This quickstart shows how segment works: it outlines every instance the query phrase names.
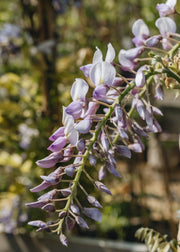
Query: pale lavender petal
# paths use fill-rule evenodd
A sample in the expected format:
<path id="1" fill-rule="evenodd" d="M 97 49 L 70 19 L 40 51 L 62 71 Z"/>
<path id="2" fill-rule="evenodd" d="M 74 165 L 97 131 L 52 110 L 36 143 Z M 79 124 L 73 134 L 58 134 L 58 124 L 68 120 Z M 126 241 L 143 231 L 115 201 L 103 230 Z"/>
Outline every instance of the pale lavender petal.
<path id="1" fill-rule="evenodd" d="M 116 71 L 115 69 L 110 63 L 106 62 L 102 62 L 95 64 L 92 68 L 90 72 L 90 78 L 95 85 L 97 86 L 103 84 L 109 86 L 111 86 L 113 82 L 116 75 Z"/>
<path id="2" fill-rule="evenodd" d="M 65 197 L 67 197 L 71 194 L 71 190 L 68 188 L 63 189 L 61 190 L 61 194 Z"/>
<path id="3" fill-rule="evenodd" d="M 64 137 L 64 131 L 65 127 L 61 127 L 57 129 L 49 138 L 50 141 L 54 141 L 59 137 Z"/>
<path id="4" fill-rule="evenodd" d="M 163 49 L 166 50 L 170 50 L 172 47 L 172 45 L 167 38 L 163 38 L 161 41 Z"/>
<path id="5" fill-rule="evenodd" d="M 94 115 L 99 107 L 99 104 L 95 102 L 89 102 L 88 107 L 88 109 L 83 117 L 83 119 L 87 117 L 87 116 Z"/>
<path id="6" fill-rule="evenodd" d="M 127 146 L 121 145 L 116 145 L 115 148 L 119 154 L 126 157 L 130 159 L 131 157 L 131 152 Z"/>
<path id="7" fill-rule="evenodd" d="M 100 170 L 99 171 L 98 176 L 99 180 L 100 180 L 104 179 L 106 175 L 106 171 L 105 166 L 101 166 Z"/>
<path id="8" fill-rule="evenodd" d="M 163 4 L 157 4 L 156 9 L 158 10 L 159 14 L 160 17 L 164 17 L 169 14 L 171 14 L 171 9 L 167 4 L 161 3 Z"/>
<path id="9" fill-rule="evenodd" d="M 66 107 L 66 113 L 73 116 L 74 119 L 78 119 L 80 116 L 82 112 L 82 106 L 81 102 L 75 101 L 71 103 Z"/>
<path id="10" fill-rule="evenodd" d="M 43 159 L 37 161 L 36 164 L 41 167 L 44 168 L 48 168 L 53 167 L 56 163 L 60 162 L 63 158 L 63 154 L 59 152 L 58 153 L 54 152 L 55 153 L 52 153 L 48 156 Z"/>
<path id="11" fill-rule="evenodd" d="M 150 137 L 148 135 L 143 129 L 137 122 L 134 122 L 132 125 L 132 127 L 137 134 L 145 137 Z"/>
<path id="12" fill-rule="evenodd" d="M 69 161 L 72 157 L 71 156 L 73 155 L 75 148 L 73 147 L 72 149 L 71 145 L 67 145 L 70 147 L 66 147 L 66 149 L 64 151 L 64 158 L 59 162 L 63 163 Z"/>
<path id="13" fill-rule="evenodd" d="M 70 165 L 66 167 L 64 171 L 65 171 L 65 172 L 68 176 L 73 177 L 75 171 L 75 167 L 72 165 Z"/>
<path id="14" fill-rule="evenodd" d="M 107 136 L 104 131 L 104 129 L 101 134 L 101 137 L 100 138 L 102 146 L 104 151 L 107 152 L 109 149 L 109 141 Z"/>
<path id="15" fill-rule="evenodd" d="M 101 204 L 100 204 L 94 196 L 90 195 L 88 195 L 87 198 L 88 202 L 94 206 L 98 208 L 102 208 Z"/>
<path id="16" fill-rule="evenodd" d="M 89 161 L 90 165 L 95 166 L 96 166 L 96 162 L 97 164 L 95 156 L 91 154 L 89 156 Z"/>
<path id="17" fill-rule="evenodd" d="M 161 84 L 158 84 L 156 87 L 155 93 L 156 92 L 154 97 L 159 100 L 163 100 L 164 96 L 164 92 L 163 88 Z"/>
<path id="18" fill-rule="evenodd" d="M 45 211 L 51 212 L 55 212 L 55 206 L 51 203 L 47 203 L 49 204 L 44 205 L 41 209 Z"/>
<path id="19" fill-rule="evenodd" d="M 153 36 L 149 38 L 146 40 L 145 40 L 144 44 L 148 47 L 154 47 L 160 42 L 161 36 L 160 35 L 156 35 L 154 36 Z"/>
<path id="20" fill-rule="evenodd" d="M 49 201 L 50 200 L 40 200 L 42 201 L 33 202 L 25 204 L 26 206 L 34 208 L 40 208 L 47 204 Z"/>
<path id="21" fill-rule="evenodd" d="M 136 143 L 128 145 L 128 148 L 135 152 L 140 153 L 143 151 L 142 147 L 139 143 Z"/>
<path id="22" fill-rule="evenodd" d="M 102 218 L 102 216 L 100 212 L 97 208 L 83 208 L 83 213 L 90 218 L 96 221 L 100 222 Z"/>
<path id="23" fill-rule="evenodd" d="M 107 87 L 103 85 L 100 85 L 98 86 L 94 89 L 93 96 L 96 100 L 104 100 L 106 98 L 107 88 Z"/>
<path id="24" fill-rule="evenodd" d="M 73 100 L 74 101 L 84 101 L 89 88 L 89 86 L 85 80 L 78 78 L 77 78 L 75 82 L 73 84 L 71 90 L 71 96 Z"/>
<path id="25" fill-rule="evenodd" d="M 163 38 L 167 38 L 169 35 L 169 33 L 175 33 L 176 31 L 176 23 L 171 18 L 167 17 L 161 17 L 157 19 L 155 23 L 156 26 L 159 30 Z"/>
<path id="26" fill-rule="evenodd" d="M 161 110 L 159 108 L 152 106 L 152 110 L 154 114 L 158 115 L 163 116 L 163 114 Z"/>
<path id="27" fill-rule="evenodd" d="M 126 69 L 126 68 L 129 69 L 134 69 L 134 68 L 136 64 L 133 60 L 127 58 L 126 54 L 126 50 L 122 49 L 121 49 L 118 56 L 119 61 L 122 66 Z"/>
<path id="28" fill-rule="evenodd" d="M 177 0 L 167 0 L 166 2 L 166 6 L 167 5 L 172 8 L 174 8 L 177 2 Z"/>
<path id="29" fill-rule="evenodd" d="M 90 119 L 86 119 L 85 117 L 85 119 L 79 122 L 75 127 L 76 130 L 80 133 L 84 134 L 88 133 L 91 127 L 91 125 L 92 121 Z"/>
<path id="30" fill-rule="evenodd" d="M 126 139 L 130 138 L 128 136 L 128 135 L 124 129 L 118 127 L 118 132 L 121 138 Z"/>
<path id="31" fill-rule="evenodd" d="M 79 137 L 78 131 L 74 129 L 70 132 L 70 133 L 68 137 L 69 142 L 73 145 L 76 145 Z"/>
<path id="32" fill-rule="evenodd" d="M 80 68 L 80 69 L 88 79 L 89 77 L 90 70 L 92 66 L 92 64 L 88 64 L 86 65 L 85 65 L 81 67 Z"/>
<path id="33" fill-rule="evenodd" d="M 67 114 L 69 117 L 69 119 L 68 117 L 65 123 L 65 132 L 64 130 L 66 137 L 74 128 L 74 119 L 71 115 Z"/>
<path id="34" fill-rule="evenodd" d="M 143 87 L 145 83 L 145 76 L 143 71 L 140 67 L 140 70 L 139 68 L 136 74 L 135 81 L 136 86 L 139 87 Z"/>
<path id="35" fill-rule="evenodd" d="M 116 167 L 115 164 L 108 162 L 106 162 L 106 167 L 110 173 L 111 173 L 115 176 L 117 177 L 121 177 L 121 176 L 117 170 L 116 171 Z"/>
<path id="36" fill-rule="evenodd" d="M 103 61 L 103 56 L 101 50 L 97 47 L 96 46 L 96 50 L 93 57 L 93 64 L 95 64 Z"/>
<path id="37" fill-rule="evenodd" d="M 61 150 L 66 144 L 67 143 L 67 139 L 64 137 L 60 137 L 54 141 L 48 148 L 48 150 L 51 150 L 52 152 L 56 152 Z"/>
<path id="38" fill-rule="evenodd" d="M 34 220 L 36 221 L 32 221 L 28 222 L 28 226 L 29 225 L 35 226 L 41 228 L 48 227 L 48 225 L 44 222 L 40 220 Z"/>
<path id="39" fill-rule="evenodd" d="M 143 52 L 144 48 L 143 46 L 139 46 L 139 47 L 128 49 L 130 50 L 126 50 L 126 55 L 127 59 L 132 60 L 136 59 L 139 55 Z"/>
<path id="40" fill-rule="evenodd" d="M 108 46 L 108 48 L 106 56 L 105 61 L 109 63 L 112 63 L 115 57 L 115 51 L 111 43 L 109 43 Z"/>
<path id="41" fill-rule="evenodd" d="M 153 113 L 151 105 L 148 104 L 146 107 L 146 111 L 145 115 L 146 119 L 146 122 L 149 128 L 152 128 L 153 126 Z"/>
<path id="42" fill-rule="evenodd" d="M 44 180 L 41 184 L 29 190 L 32 192 L 38 192 L 43 190 L 49 187 L 50 185 L 51 187 L 51 184 L 45 181 Z"/>
<path id="43" fill-rule="evenodd" d="M 71 204 L 70 207 L 71 210 L 74 214 L 79 215 L 80 215 L 79 207 L 77 205 L 73 204 Z"/>
<path id="44" fill-rule="evenodd" d="M 112 86 L 117 86 L 121 85 L 124 81 L 123 79 L 119 77 L 115 77 L 113 82 Z"/>
<path id="45" fill-rule="evenodd" d="M 147 38 L 149 35 L 149 29 L 148 27 L 142 19 L 139 19 L 135 21 L 132 27 L 132 33 L 133 33 L 135 37 L 140 37 Z"/>
<path id="46" fill-rule="evenodd" d="M 62 233 L 61 232 L 59 239 L 60 237 L 60 241 L 62 244 L 63 245 L 67 247 L 68 245 L 68 241 L 66 236 Z"/>
<path id="47" fill-rule="evenodd" d="M 108 188 L 102 183 L 98 181 L 95 181 L 95 186 L 100 190 L 110 195 L 112 195 L 112 194 Z"/>
<path id="48" fill-rule="evenodd" d="M 144 121 L 145 119 L 145 110 L 143 102 L 139 99 L 138 100 L 136 106 L 136 108 L 140 116 Z"/>
<path id="49" fill-rule="evenodd" d="M 38 198 L 38 201 L 45 200 L 51 200 L 55 198 L 57 194 L 57 190 L 55 189 L 52 190 L 42 195 Z"/>
<path id="50" fill-rule="evenodd" d="M 83 151 L 85 147 L 85 140 L 86 139 L 82 138 L 77 142 L 77 147 L 78 151 Z"/>
<path id="51" fill-rule="evenodd" d="M 116 117 L 118 121 L 121 121 L 123 118 L 123 112 L 119 104 L 115 104 L 114 108 L 115 114 Z"/>
<path id="52" fill-rule="evenodd" d="M 76 220 L 77 224 L 81 227 L 86 229 L 90 229 L 89 228 L 87 224 L 83 218 L 79 216 L 77 216 L 75 220 Z"/>

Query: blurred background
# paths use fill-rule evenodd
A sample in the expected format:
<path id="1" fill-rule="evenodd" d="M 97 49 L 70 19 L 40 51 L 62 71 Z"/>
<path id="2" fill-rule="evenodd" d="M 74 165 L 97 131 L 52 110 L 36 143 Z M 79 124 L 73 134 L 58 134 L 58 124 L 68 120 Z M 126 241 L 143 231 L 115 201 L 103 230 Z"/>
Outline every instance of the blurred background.
<path id="1" fill-rule="evenodd" d="M 50 144 L 48 138 L 61 124 L 62 105 L 67 106 L 71 101 L 70 90 L 75 78 L 84 78 L 79 66 L 90 63 L 97 45 L 105 54 L 110 41 L 118 54 L 121 48 L 127 49 L 133 47 L 131 28 L 134 21 L 139 18 L 144 19 L 153 34 L 157 33 L 154 23 L 158 17 L 158 13 L 155 7 L 159 0 L 77 0 L 12 0 L 6 1 L 0 0 L 0 231 L 10 234 L 29 232 L 33 232 L 31 227 L 27 226 L 27 220 L 45 218 L 46 214 L 42 210 L 26 208 L 25 203 L 36 200 L 39 195 L 30 193 L 29 189 L 40 183 L 40 175 L 44 174 L 44 170 L 36 166 L 35 161 L 43 158 L 49 154 L 46 148 Z M 113 197 L 106 196 L 93 193 L 104 205 L 102 212 L 103 217 L 101 223 L 90 223 L 90 231 L 82 231 L 76 226 L 73 235 L 134 241 L 134 233 L 138 227 L 143 226 L 152 227 L 163 233 L 167 233 L 172 237 L 176 237 L 177 227 L 176 212 L 180 206 L 180 161 L 178 145 L 178 135 L 180 127 L 180 100 L 178 96 L 175 100 L 174 95 L 168 92 L 164 101 L 158 104 L 165 116 L 159 119 L 163 129 L 163 133 L 158 135 L 151 135 L 146 145 L 146 151 L 142 154 L 137 154 L 128 162 L 124 159 L 118 160 L 118 169 L 123 178 L 119 179 L 110 176 L 106 182 L 113 193 Z"/>

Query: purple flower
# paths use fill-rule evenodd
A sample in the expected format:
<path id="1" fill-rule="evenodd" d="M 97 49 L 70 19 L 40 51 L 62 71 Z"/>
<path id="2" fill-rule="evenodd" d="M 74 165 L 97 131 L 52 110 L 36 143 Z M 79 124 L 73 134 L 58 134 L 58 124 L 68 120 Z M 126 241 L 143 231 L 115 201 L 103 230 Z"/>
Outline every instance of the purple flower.
<path id="1" fill-rule="evenodd" d="M 69 141 L 72 145 L 76 145 L 76 144 L 78 140 L 79 135 L 77 131 L 74 127 L 74 120 L 72 116 L 67 114 L 66 112 L 66 108 L 64 106 L 63 109 L 63 119 L 64 131 L 64 135 L 62 138 L 61 136 L 56 139 L 48 148 L 48 150 L 51 150 L 52 152 L 56 152 L 60 151 Z"/>
<path id="2" fill-rule="evenodd" d="M 45 199 L 47 200 L 39 200 L 36 202 L 27 203 L 26 206 L 34 208 L 40 208 L 47 204 L 49 201 L 50 200 Z"/>
<path id="3" fill-rule="evenodd" d="M 57 194 L 57 190 L 55 189 L 52 190 L 42 195 L 38 198 L 38 201 L 45 200 L 50 200 L 54 199 Z"/>
<path id="4" fill-rule="evenodd" d="M 112 194 L 108 188 L 102 183 L 98 181 L 95 181 L 95 186 L 100 190 L 110 195 L 112 195 Z"/>
<path id="5" fill-rule="evenodd" d="M 93 61 L 92 64 L 90 64 L 80 67 L 80 69 L 84 74 L 86 77 L 90 77 L 90 70 L 92 69 L 93 65 L 95 65 L 97 63 L 103 62 L 103 56 L 101 50 L 97 47 L 96 46 L 96 50 L 93 57 Z M 105 58 L 105 62 L 112 63 L 115 57 L 115 51 L 111 43 L 110 44 L 109 42 L 108 47 L 107 53 Z"/>
<path id="6" fill-rule="evenodd" d="M 108 88 L 107 87 L 103 85 L 100 85 L 98 86 L 94 89 L 93 96 L 96 100 L 105 101 L 106 100 L 106 96 Z"/>
<path id="7" fill-rule="evenodd" d="M 145 79 L 144 70 L 147 70 L 147 66 L 145 65 L 141 67 L 137 70 L 137 72 L 135 78 L 135 83 L 138 88 L 142 88 L 144 85 L 146 80 Z"/>
<path id="8" fill-rule="evenodd" d="M 75 221 L 76 219 L 77 224 L 81 227 L 85 229 L 89 229 L 88 225 L 87 224 L 83 218 L 79 216 L 76 216 Z"/>
<path id="9" fill-rule="evenodd" d="M 120 50 L 118 57 L 119 61 L 123 68 L 123 70 L 134 69 L 137 64 L 138 63 L 134 61 L 142 52 L 144 49 L 144 47 L 143 46 L 139 46 L 141 47 L 134 48 L 127 50 L 123 50 L 125 49 Z"/>
<path id="10" fill-rule="evenodd" d="M 127 147 L 123 145 L 117 145 L 116 144 L 115 149 L 119 154 L 128 158 L 131 158 L 131 152 L 128 147 Z"/>
<path id="11" fill-rule="evenodd" d="M 154 98 L 155 96 L 155 99 L 159 100 L 163 100 L 164 96 L 164 91 L 162 85 L 163 84 L 157 84 L 155 92 L 156 92 Z"/>
<path id="12" fill-rule="evenodd" d="M 101 166 L 101 168 L 100 168 L 98 176 L 99 180 L 100 180 L 104 179 L 106 175 L 106 171 L 105 166 Z"/>
<path id="13" fill-rule="evenodd" d="M 83 111 L 83 109 L 86 105 L 86 95 L 88 91 L 89 87 L 87 83 L 83 79 L 77 78 L 75 82 L 73 84 L 71 90 L 71 96 L 73 100 L 73 101 L 65 110 L 67 114 L 72 115 L 74 119 L 78 119 L 81 115 Z"/>
<path id="14" fill-rule="evenodd" d="M 86 139 L 82 138 L 77 142 L 77 147 L 78 151 L 83 151 L 85 147 L 85 140 Z"/>
<path id="15" fill-rule="evenodd" d="M 88 195 L 87 198 L 88 202 L 94 206 L 98 208 L 102 208 L 101 204 L 100 204 L 94 196 L 90 195 Z"/>
<path id="16" fill-rule="evenodd" d="M 93 65 L 93 66 L 90 72 L 90 77 L 91 81 L 95 84 L 96 87 L 100 85 L 104 85 L 109 87 L 112 86 L 114 80 L 116 75 L 116 71 L 115 69 L 110 63 L 106 62 L 100 62 Z"/>
<path id="17" fill-rule="evenodd" d="M 90 218 L 96 221 L 100 222 L 102 218 L 102 216 L 100 212 L 97 208 L 83 208 L 83 213 Z"/>
<path id="18" fill-rule="evenodd" d="M 135 36 L 132 41 L 133 41 L 133 42 L 136 46 L 137 47 L 143 45 L 145 40 L 149 37 L 149 29 L 147 25 L 146 25 L 142 19 L 137 19 L 139 20 L 135 21 L 132 27 L 132 32 L 134 35 Z"/>
<path id="19" fill-rule="evenodd" d="M 92 121 L 91 119 L 85 118 L 85 119 L 81 121 L 75 125 L 75 131 L 76 129 L 79 133 L 84 134 L 88 133 L 91 127 Z"/>
<path id="20" fill-rule="evenodd" d="M 60 162 L 63 158 L 63 154 L 59 152 L 55 152 L 53 153 L 52 153 L 48 156 L 43 159 L 37 161 L 36 164 L 41 167 L 44 168 L 49 168 L 53 167 L 56 163 Z"/>
<path id="21" fill-rule="evenodd" d="M 177 2 L 177 0 L 167 0 L 165 4 L 164 3 L 160 4 L 157 4 L 156 8 L 159 12 L 160 17 L 162 17 L 175 13 L 175 6 Z"/>
<path id="22" fill-rule="evenodd" d="M 54 141 L 59 137 L 64 137 L 64 131 L 65 127 L 61 127 L 57 129 L 49 138 L 50 141 Z"/>
<path id="23" fill-rule="evenodd" d="M 171 18 L 167 17 L 161 17 L 157 19 L 155 24 L 156 26 L 159 30 L 163 38 L 162 43 L 163 48 L 166 50 L 166 49 L 170 49 L 172 46 L 168 40 L 168 36 L 169 37 L 171 33 L 175 33 L 176 31 L 176 24 Z"/>
<path id="24" fill-rule="evenodd" d="M 70 207 L 71 210 L 74 214 L 79 215 L 80 215 L 79 207 L 77 205 L 73 204 L 71 204 Z"/>
<path id="25" fill-rule="evenodd" d="M 68 245 L 68 241 L 66 237 L 63 233 L 61 233 L 59 239 L 60 237 L 60 241 L 62 244 L 63 245 L 67 247 Z"/>
<path id="26" fill-rule="evenodd" d="M 161 38 L 161 36 L 159 35 L 155 35 L 149 38 L 144 41 L 144 45 L 146 45 L 148 47 L 154 47 L 160 42 Z"/>

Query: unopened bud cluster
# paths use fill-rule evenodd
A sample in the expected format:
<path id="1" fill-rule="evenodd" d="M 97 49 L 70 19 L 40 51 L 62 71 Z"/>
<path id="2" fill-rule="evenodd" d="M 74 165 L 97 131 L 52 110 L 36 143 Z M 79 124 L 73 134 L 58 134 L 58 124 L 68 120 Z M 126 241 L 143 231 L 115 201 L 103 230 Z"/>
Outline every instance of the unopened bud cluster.
<path id="1" fill-rule="evenodd" d="M 62 127 L 58 128 L 49 138 L 52 143 L 47 149 L 51 151 L 50 155 L 41 160 L 37 161 L 37 165 L 50 170 L 49 175 L 45 176 L 41 176 L 42 183 L 31 189 L 32 193 L 42 191 L 48 188 L 48 191 L 39 197 L 37 201 L 26 204 L 30 207 L 40 208 L 50 213 L 52 221 L 46 223 L 40 220 L 30 221 L 29 224 L 37 227 L 38 231 L 45 230 L 56 232 L 60 235 L 60 240 L 63 245 L 67 246 L 67 239 L 64 233 L 65 229 L 72 230 L 75 224 L 87 229 L 88 225 L 83 217 L 88 217 L 96 221 L 101 221 L 101 214 L 99 210 L 102 206 L 95 197 L 89 194 L 88 189 L 84 188 L 81 174 L 84 173 L 92 184 L 99 190 L 103 192 L 111 195 L 110 191 L 101 181 L 105 178 L 108 173 L 112 174 L 117 177 L 121 176 L 116 168 L 116 163 L 115 154 L 127 158 L 131 158 L 131 151 L 141 153 L 144 149 L 142 137 L 148 137 L 148 133 L 154 133 L 161 132 L 161 127 L 156 119 L 156 115 L 162 115 L 162 112 L 150 103 L 150 95 L 159 100 L 163 99 L 165 87 L 172 88 L 180 88 L 180 81 L 179 50 L 180 44 L 177 39 L 180 35 L 176 33 L 176 23 L 169 17 L 165 17 L 166 14 L 173 14 L 176 3 L 174 0 L 169 7 L 170 0 L 165 3 L 157 6 L 161 17 L 154 23 L 161 33 L 151 36 L 148 28 L 144 21 L 140 19 L 133 24 L 132 31 L 134 35 L 133 41 L 136 47 L 128 50 L 120 50 L 118 57 L 119 61 L 118 64 L 115 60 L 116 53 L 113 47 L 109 42 L 105 60 L 103 57 L 101 50 L 97 47 L 93 57 L 92 63 L 84 66 L 80 68 L 84 74 L 87 80 L 77 78 L 73 84 L 71 90 L 72 101 L 67 107 L 63 107 Z M 98 171 L 98 180 L 91 177 L 87 168 L 90 164 L 96 170 L 97 162 L 101 165 Z M 88 81 L 94 88 L 92 97 L 87 96 L 89 88 Z M 79 196 L 79 190 L 85 194 L 86 200 L 82 202 Z M 125 78 L 122 73 L 122 70 L 129 73 L 130 78 Z M 132 117 L 135 110 L 139 116 L 138 120 Z M 131 105 L 129 111 L 127 108 L 127 103 Z M 153 93 L 149 94 L 149 90 L 153 90 Z"/>

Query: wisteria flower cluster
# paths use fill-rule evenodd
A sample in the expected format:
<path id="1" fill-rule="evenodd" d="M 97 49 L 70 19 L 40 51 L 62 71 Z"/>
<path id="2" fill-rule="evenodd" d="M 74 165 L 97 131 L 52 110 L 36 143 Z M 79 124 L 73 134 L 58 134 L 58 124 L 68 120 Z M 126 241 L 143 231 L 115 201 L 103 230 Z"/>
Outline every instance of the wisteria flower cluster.
<path id="1" fill-rule="evenodd" d="M 111 195 L 111 191 L 101 182 L 109 172 L 117 177 L 121 176 L 116 168 L 116 163 L 115 154 L 127 158 L 131 158 L 131 152 L 141 153 L 144 149 L 142 138 L 147 138 L 149 133 L 154 133 L 161 132 L 161 127 L 156 119 L 156 115 L 162 116 L 162 112 L 156 107 L 151 104 L 150 97 L 154 96 L 155 99 L 162 100 L 164 96 L 164 88 L 180 88 L 180 50 L 179 52 L 180 42 L 177 40 L 180 36 L 176 31 L 176 25 L 173 19 L 165 15 L 175 13 L 176 1 L 168 1 L 164 4 L 159 4 L 157 7 L 161 17 L 156 20 L 155 24 L 160 33 L 150 36 L 150 32 L 148 27 L 142 19 L 137 20 L 133 25 L 132 29 L 134 48 L 127 50 L 120 50 L 118 57 L 119 63 L 115 61 L 116 52 L 110 42 L 104 59 L 100 48 L 96 48 L 93 58 L 92 63 L 81 67 L 81 69 L 85 76 L 85 79 L 77 78 L 74 82 L 71 89 L 72 102 L 67 107 L 63 107 L 62 127 L 58 128 L 49 138 L 52 143 L 48 148 L 52 153 L 41 160 L 37 161 L 37 166 L 48 169 L 52 168 L 48 176 L 41 176 L 42 183 L 31 189 L 32 192 L 39 192 L 48 188 L 48 191 L 40 196 L 36 202 L 28 203 L 28 207 L 40 208 L 50 213 L 52 221 L 46 223 L 40 220 L 29 221 L 29 224 L 38 227 L 37 231 L 44 230 L 55 232 L 60 236 L 60 240 L 63 245 L 67 246 L 67 239 L 64 233 L 65 229 L 72 230 L 76 223 L 83 228 L 88 229 L 88 225 L 84 219 L 86 216 L 96 221 L 101 221 L 101 214 L 99 209 L 103 207 L 94 196 L 90 195 L 83 185 L 82 174 L 84 173 L 88 179 L 98 190 Z M 94 179 L 89 173 L 87 167 L 92 166 L 97 167 L 97 161 L 101 166 L 98 172 L 98 179 Z M 89 83 L 94 87 L 92 97 L 88 97 Z M 79 196 L 80 191 L 85 194 L 86 200 L 82 202 Z M 133 118 L 134 110 L 139 117 Z M 128 77 L 123 76 L 124 71 Z M 149 90 L 153 90 L 151 94 Z"/>

